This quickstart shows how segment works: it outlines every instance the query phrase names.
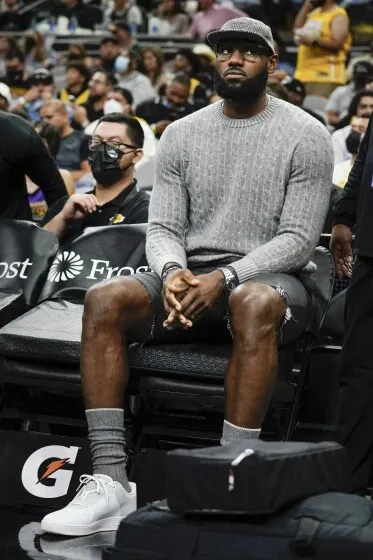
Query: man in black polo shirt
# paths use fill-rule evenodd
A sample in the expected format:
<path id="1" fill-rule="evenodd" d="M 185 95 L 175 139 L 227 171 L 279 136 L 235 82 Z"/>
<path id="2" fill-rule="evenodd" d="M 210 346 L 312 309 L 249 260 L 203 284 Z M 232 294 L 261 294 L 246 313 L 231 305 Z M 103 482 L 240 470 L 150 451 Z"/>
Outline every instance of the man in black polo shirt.
<path id="1" fill-rule="evenodd" d="M 361 143 L 359 153 L 350 174 L 341 199 L 337 204 L 331 242 L 331 251 L 333 255 L 337 275 L 351 277 L 346 299 L 345 324 L 340 381 L 340 401 L 339 440 L 347 449 L 351 470 L 351 491 L 364 492 L 368 484 L 373 463 L 373 356 L 372 345 L 373 323 L 373 146 L 373 116 L 371 116 L 367 131 Z M 353 266 L 352 237 L 352 229 L 356 226 L 355 246 L 356 260 Z"/>
<path id="2" fill-rule="evenodd" d="M 188 102 L 190 92 L 191 82 L 189 76 L 183 73 L 180 73 L 175 75 L 171 83 L 166 87 L 165 98 L 162 98 L 142 103 L 136 107 L 136 115 L 148 122 L 151 126 L 156 137 L 160 138 L 166 128 L 174 121 L 191 114 L 199 108 Z"/>
<path id="3" fill-rule="evenodd" d="M 143 131 L 138 121 L 129 116 L 118 113 L 111 113 L 101 118 L 90 141 L 90 153 L 89 162 L 93 174 L 97 182 L 95 189 L 91 193 L 83 194 L 77 194 L 61 199 L 50 208 L 43 221 L 44 228 L 55 233 L 63 242 L 80 234 L 86 227 L 121 224 L 147 223 L 148 217 L 149 198 L 146 193 L 137 189 L 134 177 L 134 166 L 143 156 L 142 150 L 144 139 Z"/>

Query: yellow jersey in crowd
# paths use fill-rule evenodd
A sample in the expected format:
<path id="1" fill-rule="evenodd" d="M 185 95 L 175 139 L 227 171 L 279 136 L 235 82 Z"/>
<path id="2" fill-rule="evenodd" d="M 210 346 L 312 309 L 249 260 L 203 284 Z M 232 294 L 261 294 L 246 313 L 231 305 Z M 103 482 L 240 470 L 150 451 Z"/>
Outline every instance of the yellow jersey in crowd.
<path id="1" fill-rule="evenodd" d="M 344 44 L 338 52 L 329 52 L 322 47 L 301 45 L 299 46 L 296 72 L 294 77 L 304 82 L 311 82 L 328 83 L 345 84 L 347 80 L 346 69 L 346 58 L 351 46 L 352 40 L 350 32 L 345 40 Z M 305 28 L 311 30 L 320 32 L 319 39 L 328 41 L 332 40 L 332 36 L 331 25 L 334 18 L 339 15 L 343 15 L 348 18 L 346 11 L 342 8 L 337 6 L 328 12 L 324 12 L 319 8 L 311 12 L 308 17 Z"/>

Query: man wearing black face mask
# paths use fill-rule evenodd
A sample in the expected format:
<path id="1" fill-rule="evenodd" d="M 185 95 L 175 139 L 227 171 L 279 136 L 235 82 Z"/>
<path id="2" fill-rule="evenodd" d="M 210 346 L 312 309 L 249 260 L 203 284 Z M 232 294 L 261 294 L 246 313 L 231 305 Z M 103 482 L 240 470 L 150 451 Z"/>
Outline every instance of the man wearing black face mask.
<path id="1" fill-rule="evenodd" d="M 335 165 L 333 175 L 333 184 L 343 189 L 347 182 L 349 174 L 356 160 L 361 140 L 366 132 L 369 122 L 370 114 L 364 114 L 360 117 L 353 117 L 351 124 L 351 130 L 345 141 L 346 149 L 350 156 L 347 160 Z"/>
<path id="2" fill-rule="evenodd" d="M 328 207 L 333 161 L 330 137 L 324 126 L 297 107 L 266 94 L 267 74 L 274 72 L 277 62 L 271 29 L 260 21 L 245 17 L 229 21 L 219 30 L 207 35 L 217 55 L 217 91 L 225 99 L 169 124 L 158 144 L 146 246 L 147 259 L 153 272 L 118 278 L 98 285 L 86 294 L 82 338 L 82 385 L 85 402 L 94 474 L 88 477 L 79 495 L 79 508 L 73 503 L 43 519 L 41 530 L 72 535 L 115 529 L 121 519 L 136 508 L 136 488 L 126 477 L 125 436 L 123 422 L 123 395 L 127 381 L 128 358 L 126 340 L 149 340 L 175 342 L 231 342 L 232 351 L 226 374 L 226 415 L 222 432 L 222 443 L 258 438 L 277 375 L 277 332 L 279 328 L 284 346 L 296 340 L 308 325 L 311 300 L 305 275 L 315 267 L 309 262 L 319 237 Z"/>
<path id="3" fill-rule="evenodd" d="M 89 162 L 93 175 L 97 182 L 95 189 L 91 192 L 86 194 L 74 194 L 70 198 L 66 197 L 60 200 L 51 206 L 43 220 L 44 228 L 55 233 L 63 242 L 80 234 L 87 227 L 122 224 L 146 223 L 148 219 L 149 198 L 147 194 L 137 189 L 134 177 L 134 166 L 143 156 L 142 150 L 144 135 L 141 127 L 137 121 L 131 117 L 117 113 L 112 113 L 101 118 L 90 141 L 90 153 Z"/>

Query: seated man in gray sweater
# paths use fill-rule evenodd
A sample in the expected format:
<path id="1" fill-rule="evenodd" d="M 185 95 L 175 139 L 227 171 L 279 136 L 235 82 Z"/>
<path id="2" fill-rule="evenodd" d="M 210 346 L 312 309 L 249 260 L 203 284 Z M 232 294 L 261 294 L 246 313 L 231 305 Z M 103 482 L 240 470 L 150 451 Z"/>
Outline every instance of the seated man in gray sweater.
<path id="1" fill-rule="evenodd" d="M 277 62 L 271 30 L 261 22 L 246 17 L 228 21 L 221 29 L 208 35 L 217 55 L 216 90 L 223 100 L 170 124 L 160 141 L 156 164 L 155 181 L 150 204 L 146 254 L 152 273 L 117 278 L 98 285 L 89 291 L 85 300 L 82 347 L 82 382 L 93 462 L 93 475 L 82 478 L 82 487 L 75 499 L 63 509 L 45 516 L 42 530 L 58 534 L 79 535 L 116 528 L 122 518 L 136 507 L 136 488 L 126 477 L 125 436 L 123 426 L 123 396 L 128 378 L 127 340 L 148 340 L 186 342 L 232 339 L 232 352 L 226 375 L 226 410 L 221 443 L 258 437 L 276 379 L 278 334 L 285 345 L 293 341 L 305 330 L 310 309 L 310 297 L 307 287 L 312 270 L 311 255 L 317 244 L 327 211 L 332 181 L 333 157 L 329 133 L 318 121 L 297 107 L 266 94 L 268 75 L 275 71 Z"/>

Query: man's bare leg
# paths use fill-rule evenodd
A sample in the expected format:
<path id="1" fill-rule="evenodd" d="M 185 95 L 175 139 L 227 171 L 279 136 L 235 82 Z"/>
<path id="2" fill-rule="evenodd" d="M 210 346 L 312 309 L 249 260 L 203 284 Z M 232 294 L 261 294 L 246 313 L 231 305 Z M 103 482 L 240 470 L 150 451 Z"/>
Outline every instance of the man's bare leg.
<path id="1" fill-rule="evenodd" d="M 82 385 L 85 404 L 87 409 L 104 408 L 122 408 L 124 391 L 128 381 L 127 338 L 130 333 L 133 340 L 145 340 L 150 332 L 153 313 L 148 290 L 138 281 L 129 277 L 119 277 L 107 282 L 96 285 L 88 291 L 84 304 L 81 358 L 81 369 Z"/>
<path id="2" fill-rule="evenodd" d="M 131 491 L 125 469 L 126 462 L 123 403 L 124 393 L 128 380 L 127 339 L 144 340 L 148 337 L 151 328 L 153 312 L 148 291 L 140 282 L 132 278 L 120 277 L 106 283 L 99 284 L 87 292 L 84 306 L 81 363 L 82 384 L 91 448 L 94 474 L 104 474 L 121 483 L 126 490 Z"/>
<path id="3" fill-rule="evenodd" d="M 240 286 L 232 292 L 229 303 L 231 322 L 231 326 L 233 333 L 233 349 L 226 375 L 225 389 L 226 395 L 226 421 L 224 425 L 223 440 L 236 439 L 235 435 L 239 436 L 240 432 L 234 428 L 248 428 L 253 430 L 252 434 L 248 431 L 241 431 L 242 440 L 252 436 L 257 437 L 272 395 L 277 373 L 278 360 L 276 334 L 285 314 L 286 304 L 278 292 L 267 284 L 251 281 Z"/>

